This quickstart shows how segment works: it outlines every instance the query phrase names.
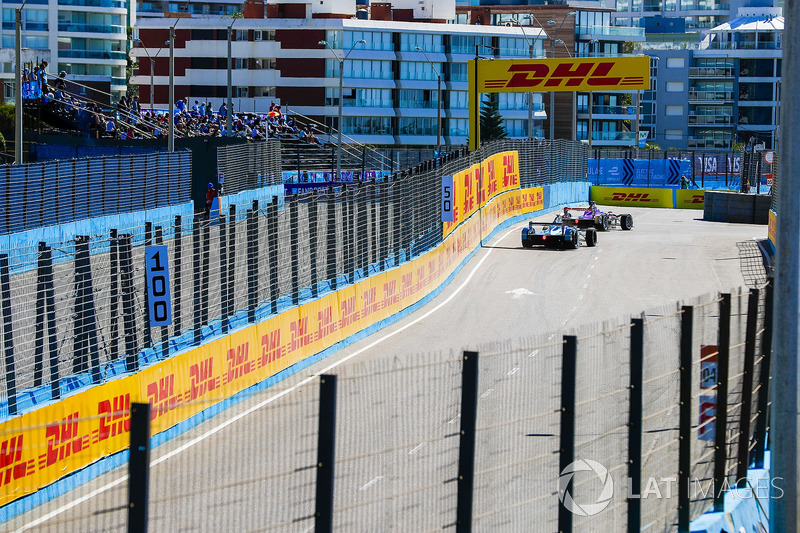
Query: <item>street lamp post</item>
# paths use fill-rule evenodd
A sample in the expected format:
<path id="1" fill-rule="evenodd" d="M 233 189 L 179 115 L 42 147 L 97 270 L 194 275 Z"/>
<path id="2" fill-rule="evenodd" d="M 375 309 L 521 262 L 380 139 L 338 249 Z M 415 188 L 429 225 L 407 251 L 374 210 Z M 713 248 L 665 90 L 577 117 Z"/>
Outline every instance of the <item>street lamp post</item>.
<path id="1" fill-rule="evenodd" d="M 527 100 L 528 116 L 527 120 L 528 130 L 528 137 L 529 139 L 533 138 L 533 92 L 527 92 Z M 534 59 L 534 51 L 535 47 L 533 42 L 529 40 L 522 25 L 515 19 L 512 23 L 521 29 L 524 38 L 529 49 L 529 58 Z"/>
<path id="2" fill-rule="evenodd" d="M 555 58 L 555 44 L 564 44 L 563 40 L 557 38 L 567 18 L 572 16 L 576 16 L 578 12 L 570 11 L 565 15 L 560 24 L 552 36 L 548 35 L 551 43 L 551 58 Z M 550 139 L 553 140 L 555 136 L 554 117 L 555 93 L 550 91 Z M 565 48 L 569 56 L 571 57 L 571 53 L 565 44 Z M 554 24 L 554 21 L 550 20 L 547 24 Z M 554 40 L 553 37 L 557 37 Z"/>
<path id="3" fill-rule="evenodd" d="M 226 112 L 226 136 L 231 138 L 232 134 L 232 55 L 232 27 L 237 19 L 234 19 L 228 27 L 227 38 L 227 89 Z"/>
<path id="4" fill-rule="evenodd" d="M 592 91 L 588 91 L 588 113 L 589 113 L 587 133 L 589 158 L 593 157 L 592 156 L 593 128 L 593 95 Z M 593 48 L 592 45 L 600 42 L 596 39 L 592 39 L 589 43 L 589 57 L 592 57 Z"/>
<path id="5" fill-rule="evenodd" d="M 169 127 L 168 130 L 168 151 L 173 153 L 174 149 L 175 121 L 174 112 L 175 103 L 174 88 L 174 51 L 175 25 L 170 27 L 169 42 L 170 49 L 169 66 L 169 89 L 168 112 Z"/>
<path id="6" fill-rule="evenodd" d="M 159 48 L 159 49 L 155 56 L 151 56 L 148 51 L 146 47 L 140 46 L 141 49 L 144 50 L 150 62 L 150 92 L 151 114 L 155 113 L 154 112 L 154 78 L 155 60 L 163 49 L 164 48 Z M 134 39 L 134 41 L 142 45 L 142 41 L 139 39 Z"/>
<path id="7" fill-rule="evenodd" d="M 416 45 L 415 50 L 422 52 L 437 77 L 438 84 L 437 109 L 437 135 L 436 150 L 437 156 L 441 149 L 442 124 L 441 113 L 442 99 L 441 76 L 440 72 L 435 67 L 428 57 L 424 50 L 420 47 Z"/>
<path id="8" fill-rule="evenodd" d="M 362 39 L 355 42 L 347 54 L 340 58 L 327 41 L 323 40 L 319 41 L 319 46 L 327 46 L 331 51 L 336 59 L 339 63 L 339 88 L 338 111 L 338 137 L 337 148 L 336 179 L 341 179 L 341 157 L 342 135 L 342 121 L 343 107 L 342 103 L 343 95 L 343 70 L 345 61 L 353 51 L 358 44 L 366 44 L 365 40 Z"/>
<path id="9" fill-rule="evenodd" d="M 22 85 L 21 37 L 22 11 L 27 1 L 25 0 L 20 7 L 15 10 L 15 46 L 16 58 L 15 67 L 16 71 L 15 110 L 15 164 L 23 164 L 22 148 L 23 138 L 23 110 Z"/>

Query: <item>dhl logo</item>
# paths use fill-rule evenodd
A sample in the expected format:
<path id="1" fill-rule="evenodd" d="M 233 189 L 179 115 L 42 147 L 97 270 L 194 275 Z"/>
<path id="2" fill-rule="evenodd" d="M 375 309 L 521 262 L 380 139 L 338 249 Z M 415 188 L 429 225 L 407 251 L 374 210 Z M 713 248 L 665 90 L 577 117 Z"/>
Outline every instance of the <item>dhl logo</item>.
<path id="1" fill-rule="evenodd" d="M 507 71 L 511 78 L 492 79 L 486 80 L 484 84 L 486 89 L 499 89 L 545 87 L 549 88 L 586 86 L 595 87 L 617 87 L 624 89 L 630 86 L 641 86 L 645 79 L 641 76 L 629 76 L 611 75 L 616 63 L 612 61 L 604 62 L 582 62 L 577 60 L 571 63 L 560 63 L 553 68 L 545 63 L 535 63 L 511 64 Z"/>
<path id="2" fill-rule="evenodd" d="M 650 202 L 658 202 L 658 199 L 649 197 L 649 193 L 628 193 L 619 192 L 611 194 L 613 195 L 609 198 L 604 199 L 609 200 L 616 202 L 641 202 L 645 203 Z"/>
<path id="3" fill-rule="evenodd" d="M 685 200 L 684 203 L 687 204 L 704 204 L 704 195 L 700 194 L 702 195 L 692 195 L 691 199 Z"/>

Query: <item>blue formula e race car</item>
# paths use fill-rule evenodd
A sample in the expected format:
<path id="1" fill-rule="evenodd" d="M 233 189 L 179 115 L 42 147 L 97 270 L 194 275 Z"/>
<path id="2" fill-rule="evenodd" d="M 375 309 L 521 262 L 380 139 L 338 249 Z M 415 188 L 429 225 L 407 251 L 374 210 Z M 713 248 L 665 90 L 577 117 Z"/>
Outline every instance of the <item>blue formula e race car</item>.
<path id="1" fill-rule="evenodd" d="M 582 229 L 574 223 L 574 219 L 565 218 L 558 214 L 552 223 L 530 221 L 528 227 L 522 229 L 521 240 L 523 247 L 530 248 L 536 245 L 542 245 L 549 248 L 579 248 L 581 241 L 591 248 L 597 245 L 597 230 L 593 228 Z"/>
<path id="2" fill-rule="evenodd" d="M 606 231 L 617 226 L 623 230 L 631 230 L 633 227 L 633 216 L 629 214 L 617 214 L 600 211 L 593 200 L 588 207 L 565 207 L 563 218 L 573 218 L 575 224 L 580 228 L 594 228 L 599 231 Z"/>

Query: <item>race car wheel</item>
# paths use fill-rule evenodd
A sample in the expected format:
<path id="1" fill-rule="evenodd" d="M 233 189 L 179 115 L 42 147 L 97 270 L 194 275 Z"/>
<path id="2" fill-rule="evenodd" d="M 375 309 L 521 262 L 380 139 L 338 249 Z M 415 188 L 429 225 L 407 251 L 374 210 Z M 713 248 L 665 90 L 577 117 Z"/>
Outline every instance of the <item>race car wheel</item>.
<path id="1" fill-rule="evenodd" d="M 622 230 L 631 230 L 633 226 L 633 219 L 632 215 L 628 214 L 620 215 L 620 225 Z"/>
<path id="2" fill-rule="evenodd" d="M 526 239 L 522 239 L 522 246 L 525 248 L 532 248 L 532 244 Z"/>
<path id="3" fill-rule="evenodd" d="M 587 229 L 585 237 L 586 244 L 588 247 L 592 247 L 596 246 L 597 242 L 597 231 L 594 229 Z"/>
<path id="4" fill-rule="evenodd" d="M 609 228 L 609 218 L 607 214 L 602 214 L 601 217 L 600 222 L 595 223 L 595 228 L 599 231 L 607 231 Z"/>
<path id="5" fill-rule="evenodd" d="M 579 235 L 578 231 L 573 231 L 571 235 L 571 239 L 570 243 L 572 248 L 577 249 L 579 246 Z"/>

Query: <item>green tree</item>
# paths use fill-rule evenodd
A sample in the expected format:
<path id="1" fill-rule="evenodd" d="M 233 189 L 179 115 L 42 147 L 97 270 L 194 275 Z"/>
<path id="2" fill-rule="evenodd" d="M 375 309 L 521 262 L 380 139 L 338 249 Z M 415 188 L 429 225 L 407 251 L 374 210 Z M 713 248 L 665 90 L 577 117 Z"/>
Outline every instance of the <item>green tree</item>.
<path id="1" fill-rule="evenodd" d="M 480 125 L 480 133 L 481 143 L 506 138 L 508 134 L 504 126 L 502 117 L 499 112 L 499 98 L 497 93 L 490 93 L 485 99 L 481 110 Z"/>

